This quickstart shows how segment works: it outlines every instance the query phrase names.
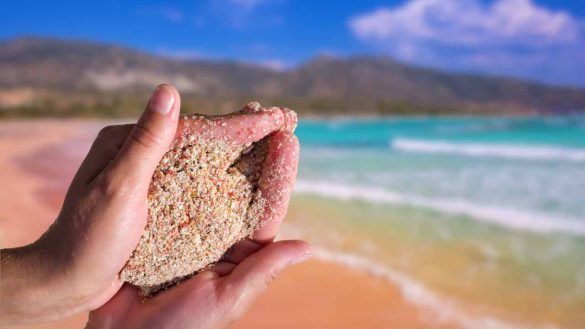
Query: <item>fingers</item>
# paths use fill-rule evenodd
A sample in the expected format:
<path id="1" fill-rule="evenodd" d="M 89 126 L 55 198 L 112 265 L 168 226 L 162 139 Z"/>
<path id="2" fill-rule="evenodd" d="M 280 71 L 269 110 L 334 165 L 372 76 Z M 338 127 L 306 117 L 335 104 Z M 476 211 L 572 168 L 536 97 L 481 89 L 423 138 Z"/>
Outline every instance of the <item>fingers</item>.
<path id="1" fill-rule="evenodd" d="M 284 268 L 302 261 L 311 256 L 312 252 L 312 247 L 304 241 L 289 240 L 272 243 L 264 247 L 237 265 L 229 262 L 219 262 L 209 269 L 198 274 L 179 285 L 163 292 L 153 298 L 158 304 L 166 300 L 189 299 L 188 296 L 199 296 L 204 289 L 213 288 L 213 292 L 205 292 L 203 297 L 212 297 L 219 294 L 218 299 L 232 305 L 241 303 L 237 300 L 244 296 L 250 301 L 266 288 L 267 284 Z"/>
<path id="2" fill-rule="evenodd" d="M 240 145 L 246 145 L 258 141 L 273 132 L 280 130 L 285 130 L 294 131 L 297 121 L 297 117 L 295 112 L 287 109 L 274 107 L 265 109 L 261 108 L 258 103 L 250 103 L 241 110 L 228 115 L 211 117 L 194 115 L 181 119 L 179 132 L 187 135 L 192 134 L 202 135 L 207 138 L 222 139 Z"/>
<path id="3" fill-rule="evenodd" d="M 180 97 L 176 89 L 169 85 L 160 85 L 155 89 L 146 109 L 130 133 L 111 165 L 111 169 L 119 179 L 130 180 L 136 184 L 141 184 L 146 190 L 153 172 L 172 142 L 176 132 L 180 107 Z"/>
<path id="4" fill-rule="evenodd" d="M 123 318 L 127 315 L 132 307 L 141 303 L 141 297 L 139 296 L 137 288 L 130 286 L 132 285 L 125 284 L 108 302 L 101 307 L 91 312 L 90 311 L 87 327 L 96 328 L 103 328 L 112 327 L 112 324 L 121 323 Z"/>
<path id="5" fill-rule="evenodd" d="M 281 241 L 269 244 L 245 259 L 233 269 L 226 268 L 232 272 L 218 280 L 218 300 L 223 307 L 229 310 L 226 315 L 228 323 L 233 321 L 241 317 L 251 304 L 267 287 L 270 282 L 285 268 L 305 260 L 312 254 L 312 247 L 305 242 L 301 241 L 288 240 L 290 241 Z"/>
<path id="6" fill-rule="evenodd" d="M 250 301 L 263 291 L 272 280 L 279 273 L 285 268 L 305 260 L 312 255 L 312 248 L 307 242 L 296 240 L 290 240 L 275 242 L 267 245 L 263 248 L 242 261 L 230 274 L 224 278 L 224 286 L 228 288 L 223 292 L 228 300 L 232 297 L 237 298 L 240 296 L 250 297 Z"/>
<path id="7" fill-rule="evenodd" d="M 244 239 L 232 247 L 228 254 L 226 258 L 227 261 L 233 264 L 238 264 L 246 258 L 261 249 L 265 246 L 265 244 L 254 241 L 250 239 Z"/>
<path id="8" fill-rule="evenodd" d="M 200 273 L 201 274 L 205 273 L 206 272 L 211 272 L 216 274 L 216 275 L 221 277 L 230 274 L 237 265 L 231 262 L 227 261 L 220 261 L 204 272 Z"/>
<path id="9" fill-rule="evenodd" d="M 284 121 L 283 126 L 281 130 L 290 131 L 290 132 L 294 132 L 297 126 L 298 120 L 297 113 L 289 109 L 280 107 L 282 108 L 279 108 L 283 111 L 284 119 Z"/>
<path id="10" fill-rule="evenodd" d="M 280 131 L 271 136 L 268 142 L 268 152 L 262 169 L 262 173 L 258 183 L 261 196 L 264 202 L 260 220 L 260 226 L 253 235 L 254 240 L 261 243 L 267 243 L 273 240 L 277 232 L 281 222 L 286 214 L 291 193 L 295 180 L 297 172 L 299 153 L 299 144 L 297 138 L 290 131 Z"/>
<path id="11" fill-rule="evenodd" d="M 108 126 L 102 129 L 94 141 L 86 157 L 82 163 L 74 179 L 74 182 L 79 182 L 84 184 L 88 183 L 104 169 L 116 155 L 124 143 L 134 126 L 134 124 L 126 124 L 124 125 L 118 125 Z"/>
<path id="12" fill-rule="evenodd" d="M 297 121 L 298 121 L 296 112 L 289 109 L 285 107 L 276 107 L 264 108 L 257 102 L 250 102 L 243 107 L 240 111 L 236 112 L 236 116 L 228 115 L 228 117 L 234 118 L 243 116 L 241 114 L 248 117 L 256 115 L 264 115 L 268 114 L 282 112 L 282 123 L 278 120 L 278 125 L 277 129 L 273 129 L 272 131 L 280 130 L 284 130 L 294 132 L 297 126 Z"/>

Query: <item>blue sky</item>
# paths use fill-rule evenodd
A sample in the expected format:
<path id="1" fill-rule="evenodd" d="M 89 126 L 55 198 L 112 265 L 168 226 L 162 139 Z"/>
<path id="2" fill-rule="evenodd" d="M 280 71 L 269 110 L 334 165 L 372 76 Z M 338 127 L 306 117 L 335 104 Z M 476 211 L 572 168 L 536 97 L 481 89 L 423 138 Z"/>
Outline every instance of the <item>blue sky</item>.
<path id="1" fill-rule="evenodd" d="M 112 42 L 154 53 L 180 57 L 197 57 L 221 59 L 235 59 L 259 63 L 277 69 L 291 67 L 316 55 L 345 56 L 356 54 L 390 55 L 403 61 L 450 70 L 470 71 L 530 78 L 553 84 L 585 85 L 585 2 L 552 0 L 447 0 L 355 1 L 231 0 L 185 1 L 36 1 L 21 0 L 2 3 L 0 37 L 4 39 L 26 35 L 51 36 Z"/>

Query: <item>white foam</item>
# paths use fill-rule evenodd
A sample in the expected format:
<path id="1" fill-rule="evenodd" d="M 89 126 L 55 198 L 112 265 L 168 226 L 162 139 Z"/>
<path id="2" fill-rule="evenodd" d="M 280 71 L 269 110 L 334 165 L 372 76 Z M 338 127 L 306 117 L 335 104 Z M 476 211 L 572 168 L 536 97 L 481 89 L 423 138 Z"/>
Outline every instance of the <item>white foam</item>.
<path id="1" fill-rule="evenodd" d="M 295 187 L 295 193 L 312 194 L 344 200 L 352 199 L 378 203 L 404 205 L 425 208 L 449 214 L 468 216 L 472 219 L 509 228 L 541 233 L 552 233 L 556 232 L 585 235 L 585 223 L 576 219 L 548 215 L 544 214 L 506 208 L 480 205 L 461 200 L 443 199 L 437 199 L 405 194 L 371 187 L 321 181 L 298 181 Z"/>
<path id="2" fill-rule="evenodd" d="M 425 312 L 430 313 L 434 321 L 450 323 L 455 323 L 463 328 L 476 329 L 508 329 L 531 328 L 543 328 L 551 329 L 556 327 L 551 325 L 537 326 L 532 326 L 528 327 L 523 325 L 502 320 L 491 316 L 465 314 L 463 304 L 453 299 L 438 295 L 420 283 L 414 280 L 408 276 L 389 267 L 367 259 L 358 255 L 329 251 L 321 248 L 317 248 L 314 253 L 315 257 L 323 261 L 334 262 L 345 266 L 359 269 L 386 280 L 397 285 L 406 301 L 420 308 Z"/>
<path id="3" fill-rule="evenodd" d="M 476 157 L 491 157 L 511 159 L 536 160 L 557 160 L 576 162 L 585 162 L 585 149 L 553 147 L 554 146 L 507 144 L 462 143 L 458 143 L 436 140 L 423 140 L 404 138 L 396 138 L 391 141 L 391 148 L 408 152 L 432 153 L 455 154 Z"/>

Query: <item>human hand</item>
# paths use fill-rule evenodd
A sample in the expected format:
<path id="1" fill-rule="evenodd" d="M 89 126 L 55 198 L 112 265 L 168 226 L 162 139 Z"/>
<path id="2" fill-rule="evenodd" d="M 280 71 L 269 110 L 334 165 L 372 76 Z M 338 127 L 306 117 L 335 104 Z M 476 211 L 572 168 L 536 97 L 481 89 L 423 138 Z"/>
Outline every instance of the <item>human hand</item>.
<path id="1" fill-rule="evenodd" d="M 212 268 L 198 274 L 181 284 L 144 301 L 139 296 L 138 289 L 127 284 L 104 306 L 90 313 L 86 329 L 109 329 L 122 328 L 161 329 L 172 328 L 191 329 L 224 328 L 242 316 L 254 300 L 283 268 L 305 260 L 313 252 L 307 243 L 300 241 L 280 241 L 266 244 L 256 240 L 244 240 L 235 246 L 228 259 L 217 264 Z"/>
<path id="2" fill-rule="evenodd" d="M 55 223 L 37 242 L 25 247 L 2 251 L 2 281 L 0 286 L 3 299 L 0 312 L 4 324 L 21 324 L 55 320 L 78 312 L 99 307 L 115 295 L 122 286 L 118 274 L 137 244 L 145 225 L 147 214 L 147 193 L 153 171 L 174 138 L 179 120 L 180 98 L 178 93 L 172 86 L 162 85 L 156 89 L 144 113 L 136 125 L 124 125 L 107 127 L 101 131 L 75 177 L 68 191 L 63 207 Z M 226 134 L 236 139 L 243 139 L 242 129 L 261 126 L 259 139 L 280 128 L 286 121 L 283 111 L 261 112 L 249 112 L 215 119 L 226 123 L 216 134 Z M 279 202 L 279 207 L 286 209 L 287 198 Z"/>

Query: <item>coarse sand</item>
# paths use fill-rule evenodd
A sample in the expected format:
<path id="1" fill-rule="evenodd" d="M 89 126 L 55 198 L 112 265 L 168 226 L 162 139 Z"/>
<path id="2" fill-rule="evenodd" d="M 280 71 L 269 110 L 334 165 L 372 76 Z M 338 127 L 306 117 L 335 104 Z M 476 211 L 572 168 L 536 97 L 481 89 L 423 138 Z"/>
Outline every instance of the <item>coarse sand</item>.
<path id="1" fill-rule="evenodd" d="M 265 200 L 257 186 L 268 147 L 268 136 L 253 143 L 242 144 L 228 138 L 220 138 L 215 134 L 209 134 L 204 130 L 195 134 L 184 128 L 192 120 L 207 120 L 202 116 L 193 115 L 181 118 L 183 132 L 178 135 L 170 149 L 163 157 L 153 175 L 148 196 L 148 215 L 146 228 L 137 247 L 120 274 L 120 279 L 139 287 L 143 295 L 147 296 L 178 283 L 221 259 L 235 243 L 251 235 L 260 224 L 260 214 L 264 207 Z M 294 117 L 296 125 L 296 116 L 291 110 L 278 108 L 264 109 L 254 102 L 246 107 L 256 111 L 281 110 Z M 221 120 L 209 120 L 207 125 L 224 124 Z M 284 129 L 294 129 L 289 126 Z"/>
<path id="2" fill-rule="evenodd" d="M 235 329 L 253 328 L 257 329 L 278 328 L 332 328 L 341 329 L 364 328 L 456 328 L 456 326 L 442 323 L 406 301 L 397 285 L 372 275 L 365 271 L 318 260 L 312 260 L 287 269 L 271 284 L 271 288 L 257 300 L 245 317 L 231 326 Z M 17 247 L 33 242 L 47 229 L 59 212 L 66 189 L 87 152 L 93 139 L 101 127 L 119 122 L 67 119 L 1 120 L 0 123 L 0 186 L 11 187 L 0 190 L 0 232 L 11 232 L 4 234 L 4 247 Z M 66 329 L 83 328 L 87 321 L 87 311 L 73 317 L 46 324 L 22 327 L 17 329 Z M 314 212 L 309 204 L 298 203 L 292 210 L 310 218 Z M 299 237 L 295 233 L 284 237 Z"/>

